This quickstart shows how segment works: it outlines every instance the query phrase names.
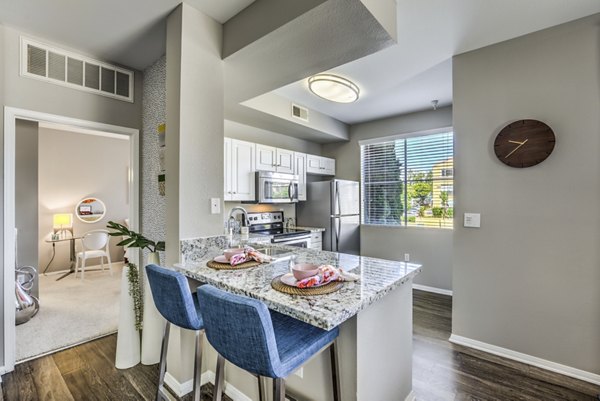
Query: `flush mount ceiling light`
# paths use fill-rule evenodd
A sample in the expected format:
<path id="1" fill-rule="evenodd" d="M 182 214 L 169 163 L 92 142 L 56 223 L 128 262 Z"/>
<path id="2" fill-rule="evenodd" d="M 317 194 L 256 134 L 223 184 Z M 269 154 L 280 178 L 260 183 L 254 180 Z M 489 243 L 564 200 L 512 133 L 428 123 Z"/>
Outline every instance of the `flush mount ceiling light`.
<path id="1" fill-rule="evenodd" d="M 351 103 L 355 101 L 359 98 L 359 90 L 358 86 L 349 80 L 339 76 L 331 74 L 318 74 L 308 78 L 308 85 L 311 92 L 320 97 L 327 100 L 340 103 Z"/>

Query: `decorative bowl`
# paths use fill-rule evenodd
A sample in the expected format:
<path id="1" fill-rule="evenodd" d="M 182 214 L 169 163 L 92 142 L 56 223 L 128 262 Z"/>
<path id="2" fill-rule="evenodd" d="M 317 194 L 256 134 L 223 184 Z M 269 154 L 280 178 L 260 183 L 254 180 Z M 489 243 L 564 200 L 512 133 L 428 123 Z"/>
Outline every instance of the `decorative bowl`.
<path id="1" fill-rule="evenodd" d="M 244 253 L 244 248 L 230 248 L 232 249 L 228 249 L 224 250 L 224 255 L 228 262 L 234 255 Z"/>
<path id="2" fill-rule="evenodd" d="M 292 272 L 294 276 L 297 280 L 302 280 L 316 275 L 319 271 L 319 266 L 315 264 L 303 263 L 295 264 L 292 268 Z"/>

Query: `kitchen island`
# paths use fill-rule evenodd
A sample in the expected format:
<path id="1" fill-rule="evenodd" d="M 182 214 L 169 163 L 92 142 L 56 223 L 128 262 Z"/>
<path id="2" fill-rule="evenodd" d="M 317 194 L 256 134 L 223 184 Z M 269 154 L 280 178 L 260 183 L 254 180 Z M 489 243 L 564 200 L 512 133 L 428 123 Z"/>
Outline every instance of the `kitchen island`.
<path id="1" fill-rule="evenodd" d="M 201 283 L 208 283 L 225 290 L 261 300 L 271 309 L 327 330 L 340 325 L 339 349 L 342 400 L 403 400 L 411 398 L 412 378 L 412 278 L 422 270 L 420 265 L 345 254 L 255 242 L 252 238 L 248 241 L 251 246 L 276 254 L 277 259 L 271 263 L 243 270 L 215 270 L 207 267 L 206 263 L 222 253 L 223 249 L 232 246 L 231 239 L 225 236 L 210 237 L 181 241 L 181 263 L 174 266 L 188 277 Z M 330 264 L 360 276 L 359 282 L 348 282 L 338 291 L 331 294 L 319 296 L 293 296 L 281 293 L 271 288 L 271 279 L 289 271 L 290 261 L 301 263 Z M 319 355 L 306 365 L 302 377 L 293 374 L 287 379 L 288 391 L 301 399 L 330 400 L 332 394 L 328 371 L 329 360 L 324 355 Z M 238 389 L 244 386 L 239 371 L 229 372 L 225 380 Z M 207 369 L 214 369 L 211 361 Z M 251 388 L 244 392 L 255 393 Z"/>

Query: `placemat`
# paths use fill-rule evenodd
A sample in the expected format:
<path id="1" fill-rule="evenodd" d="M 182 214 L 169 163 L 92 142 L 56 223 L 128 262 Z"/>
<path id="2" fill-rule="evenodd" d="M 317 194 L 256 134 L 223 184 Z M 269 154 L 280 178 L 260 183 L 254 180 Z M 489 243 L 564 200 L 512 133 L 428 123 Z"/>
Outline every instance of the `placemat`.
<path id="1" fill-rule="evenodd" d="M 261 265 L 259 264 L 261 263 L 254 261 L 250 261 L 242 263 L 238 265 L 233 266 L 228 263 L 220 263 L 213 260 L 212 260 L 208 262 L 207 261 L 207 266 L 214 269 L 221 270 L 237 270 L 249 268 L 257 266 Z"/>
<path id="2" fill-rule="evenodd" d="M 318 287 L 303 288 L 299 288 L 287 285 L 283 283 L 280 279 L 282 275 L 276 277 L 271 281 L 271 285 L 273 289 L 280 292 L 291 295 L 301 295 L 305 296 L 318 295 L 323 295 L 335 292 L 336 291 L 343 287 L 343 282 L 335 281 L 325 285 Z"/>

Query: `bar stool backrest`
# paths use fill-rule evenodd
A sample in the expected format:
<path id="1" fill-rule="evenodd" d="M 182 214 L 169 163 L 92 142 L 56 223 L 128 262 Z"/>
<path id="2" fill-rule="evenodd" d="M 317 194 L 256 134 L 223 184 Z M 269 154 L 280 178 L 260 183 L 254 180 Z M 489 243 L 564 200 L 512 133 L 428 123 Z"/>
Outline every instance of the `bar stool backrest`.
<path id="1" fill-rule="evenodd" d="M 209 341 L 219 354 L 232 363 L 245 370 L 258 375 L 269 377 L 280 377 L 281 366 L 270 314 L 265 304 L 255 299 L 226 292 L 209 285 L 202 285 L 198 290 L 198 297 L 206 334 Z"/>
<path id="2" fill-rule="evenodd" d="M 155 265 L 147 265 L 146 271 L 154 302 L 157 309 L 164 318 L 171 323 L 179 327 L 191 330 L 201 330 L 202 323 L 198 317 L 191 292 L 187 281 L 183 274 Z"/>

